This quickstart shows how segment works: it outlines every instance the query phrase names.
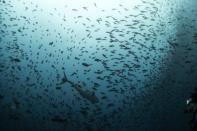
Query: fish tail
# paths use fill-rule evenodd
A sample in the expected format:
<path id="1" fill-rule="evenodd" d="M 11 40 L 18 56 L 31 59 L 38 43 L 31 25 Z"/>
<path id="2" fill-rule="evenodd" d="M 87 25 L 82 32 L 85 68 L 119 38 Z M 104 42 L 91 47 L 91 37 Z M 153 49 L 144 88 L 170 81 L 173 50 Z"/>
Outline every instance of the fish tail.
<path id="1" fill-rule="evenodd" d="M 71 85 L 75 85 L 74 84 L 72 81 L 68 80 L 67 76 L 66 75 L 64 71 L 64 74 L 65 82 L 67 82 L 71 84 Z"/>
<path id="2" fill-rule="evenodd" d="M 64 71 L 64 77 L 67 83 L 68 81 L 69 83 L 69 81 Z"/>

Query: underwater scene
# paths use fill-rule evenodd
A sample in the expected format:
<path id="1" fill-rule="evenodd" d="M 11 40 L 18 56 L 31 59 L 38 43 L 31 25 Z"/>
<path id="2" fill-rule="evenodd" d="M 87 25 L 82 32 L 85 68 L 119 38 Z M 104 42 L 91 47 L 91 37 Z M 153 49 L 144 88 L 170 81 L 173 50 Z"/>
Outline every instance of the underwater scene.
<path id="1" fill-rule="evenodd" d="M 0 0 L 0 131 L 197 131 L 197 13 L 197 0 Z"/>

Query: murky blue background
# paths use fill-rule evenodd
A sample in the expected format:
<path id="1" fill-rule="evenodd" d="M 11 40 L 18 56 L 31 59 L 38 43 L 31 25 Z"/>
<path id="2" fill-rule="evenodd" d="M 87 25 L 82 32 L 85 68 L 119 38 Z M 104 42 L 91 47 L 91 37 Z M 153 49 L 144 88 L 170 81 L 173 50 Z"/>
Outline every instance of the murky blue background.
<path id="1" fill-rule="evenodd" d="M 185 101 L 197 85 L 197 1 L 193 0 L 91 0 L 0 0 L 0 96 L 0 131 L 6 130 L 25 131 L 29 130 L 36 131 L 74 131 L 78 130 L 87 131 L 97 130 L 128 131 L 184 131 L 189 130 L 188 122 L 191 117 L 183 113 L 185 106 Z M 69 80 L 75 83 L 83 82 L 82 88 L 85 90 L 94 91 L 100 102 L 94 104 L 83 97 L 68 83 L 58 86 L 65 72 Z M 87 67 L 81 63 L 87 63 L 91 65 Z M 53 118 L 57 118 L 61 121 L 53 121 Z M 103 73 L 94 73 L 99 71 Z"/>

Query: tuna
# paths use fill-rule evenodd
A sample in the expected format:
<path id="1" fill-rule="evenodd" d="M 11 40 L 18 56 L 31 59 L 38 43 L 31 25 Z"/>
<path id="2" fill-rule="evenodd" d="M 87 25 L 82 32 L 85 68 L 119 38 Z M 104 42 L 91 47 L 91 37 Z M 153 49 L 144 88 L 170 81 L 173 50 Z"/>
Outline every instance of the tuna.
<path id="1" fill-rule="evenodd" d="M 80 86 L 82 86 L 81 82 L 82 83 L 81 81 L 80 84 L 76 84 L 73 82 L 67 79 L 67 77 L 65 73 L 64 74 L 64 78 L 63 76 L 62 81 L 57 85 L 61 85 L 66 83 L 66 82 L 71 84 L 72 88 L 73 86 L 77 92 L 84 98 L 91 102 L 92 104 L 100 102 L 99 101 L 99 100 L 97 96 L 96 96 L 94 91 L 86 90 L 85 90 Z"/>

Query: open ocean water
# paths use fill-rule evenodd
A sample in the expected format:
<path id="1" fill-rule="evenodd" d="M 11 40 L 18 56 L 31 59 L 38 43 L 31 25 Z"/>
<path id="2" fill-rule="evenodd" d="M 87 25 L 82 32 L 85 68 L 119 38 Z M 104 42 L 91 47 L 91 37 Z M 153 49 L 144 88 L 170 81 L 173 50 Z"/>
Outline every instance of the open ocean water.
<path id="1" fill-rule="evenodd" d="M 190 127 L 189 122 L 192 116 L 184 113 L 187 99 L 197 86 L 197 0 L 0 0 L 0 131 L 190 131 Z"/>

